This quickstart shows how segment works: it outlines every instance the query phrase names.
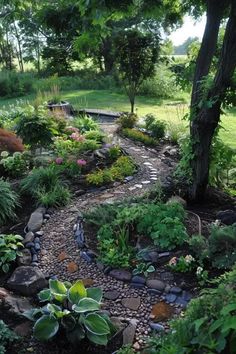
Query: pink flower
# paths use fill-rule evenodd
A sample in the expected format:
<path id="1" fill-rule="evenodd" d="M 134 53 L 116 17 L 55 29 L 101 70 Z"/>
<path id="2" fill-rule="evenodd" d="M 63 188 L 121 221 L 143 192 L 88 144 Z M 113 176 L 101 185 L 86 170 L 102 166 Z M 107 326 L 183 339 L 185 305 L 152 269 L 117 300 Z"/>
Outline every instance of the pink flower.
<path id="1" fill-rule="evenodd" d="M 77 160 L 77 164 L 80 166 L 85 166 L 86 165 L 86 161 L 82 159 L 78 159 L 80 160 Z"/>
<path id="2" fill-rule="evenodd" d="M 63 163 L 63 158 L 59 157 L 57 158 L 56 158 L 55 162 L 57 162 L 55 163 L 59 165 Z"/>
<path id="3" fill-rule="evenodd" d="M 176 266 L 177 262 L 177 257 L 172 257 L 169 262 L 169 265 L 172 266 Z"/>
<path id="4" fill-rule="evenodd" d="M 71 138 L 74 140 L 76 140 L 78 137 L 78 133 L 75 132 L 71 134 L 70 137 Z"/>
<path id="5" fill-rule="evenodd" d="M 78 136 L 75 140 L 79 142 L 81 142 L 85 140 L 84 136 L 80 135 L 81 136 Z"/>
<path id="6" fill-rule="evenodd" d="M 75 132 L 79 133 L 79 129 L 74 127 L 71 127 L 71 126 L 67 128 L 67 131 Z"/>

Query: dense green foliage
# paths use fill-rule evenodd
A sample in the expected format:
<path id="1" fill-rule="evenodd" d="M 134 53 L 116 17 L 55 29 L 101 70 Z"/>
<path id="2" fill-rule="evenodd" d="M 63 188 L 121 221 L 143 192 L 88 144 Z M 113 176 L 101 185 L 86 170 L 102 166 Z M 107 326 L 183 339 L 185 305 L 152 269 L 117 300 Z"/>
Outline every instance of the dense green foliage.
<path id="1" fill-rule="evenodd" d="M 121 133 L 126 137 L 131 139 L 132 140 L 140 142 L 147 146 L 154 146 L 158 144 L 157 140 L 153 138 L 148 135 L 137 129 L 133 129 L 125 128 L 126 129 L 122 129 Z"/>
<path id="2" fill-rule="evenodd" d="M 12 262 L 16 261 L 17 256 L 20 256 L 21 254 L 20 250 L 23 246 L 24 245 L 20 242 L 24 239 L 21 236 L 17 235 L 9 234 L 11 235 L 0 234 L 0 272 L 3 271 L 4 273 L 8 273 L 9 269 Z"/>
<path id="3" fill-rule="evenodd" d="M 16 217 L 15 212 L 15 208 L 20 205 L 19 204 L 18 199 L 18 195 L 13 191 L 9 182 L 5 181 L 2 179 L 0 179 L 0 196 L 1 194 L 0 203 L 0 225 L 3 225 L 6 221 L 10 219 L 14 219 Z"/>
<path id="4" fill-rule="evenodd" d="M 176 353 L 181 354 L 197 353 L 208 354 L 210 353 L 235 354 L 236 326 L 236 269 L 231 272 L 227 273 L 214 282 L 217 287 L 203 291 L 200 297 L 191 301 L 183 318 L 175 321 L 171 323 L 171 330 L 169 334 L 161 337 L 153 337 L 150 342 L 149 350 L 144 352 L 151 354 L 157 353 L 162 354 Z"/>
<path id="5" fill-rule="evenodd" d="M 106 345 L 110 337 L 116 331 L 108 316 L 101 311 L 102 289 L 98 288 L 85 288 L 83 282 L 79 280 L 73 284 L 66 282 L 62 282 L 58 280 L 49 280 L 49 289 L 42 290 L 38 295 L 40 302 L 47 303 L 42 307 L 27 311 L 24 314 L 27 318 L 35 322 L 33 330 L 35 338 L 41 341 L 46 341 L 56 336 L 60 328 L 66 334 L 67 340 L 77 346 L 82 339 L 86 338 L 93 343 L 101 345 Z"/>
<path id="6" fill-rule="evenodd" d="M 178 204 L 149 204 L 141 203 L 134 205 L 108 206 L 100 207 L 86 216 L 87 221 L 101 227 L 98 229 L 98 236 L 100 255 L 103 263 L 113 266 L 121 266 L 126 267 L 130 266 L 135 258 L 135 252 L 133 247 L 131 247 L 134 235 L 138 235 L 150 238 L 157 248 L 161 250 L 173 249 L 187 241 L 188 237 L 183 223 L 185 215 L 184 209 Z"/>
<path id="7" fill-rule="evenodd" d="M 133 128 L 136 124 L 138 121 L 138 117 L 135 113 L 131 113 L 125 112 L 123 113 L 122 113 L 117 122 L 121 127 L 122 128 Z"/>
<path id="8" fill-rule="evenodd" d="M 92 172 L 87 175 L 86 180 L 88 183 L 94 185 L 99 186 L 110 183 L 116 181 L 123 181 L 125 177 L 130 176 L 131 176 L 135 173 L 136 169 L 136 167 L 134 163 L 130 157 L 122 156 L 120 156 L 112 165 L 111 167 Z"/>
<path id="9" fill-rule="evenodd" d="M 11 157 L 8 152 L 5 151 L 1 153 L 0 158 L 0 165 L 2 165 L 4 170 L 8 176 L 15 177 L 19 177 L 21 176 L 28 170 L 30 162 L 30 155 L 26 152 L 21 153 L 19 152 L 15 152 Z"/>
<path id="10" fill-rule="evenodd" d="M 156 139 L 160 139 L 164 137 L 165 136 L 165 132 L 166 126 L 165 122 L 158 120 L 153 114 L 149 114 L 144 117 L 145 123 L 145 128 L 150 131 L 152 136 Z"/>
<path id="11" fill-rule="evenodd" d="M 9 352 L 8 349 L 10 344 L 11 344 L 19 339 L 19 338 L 14 332 L 10 330 L 6 324 L 1 320 L 0 321 L 0 354 L 5 354 Z"/>

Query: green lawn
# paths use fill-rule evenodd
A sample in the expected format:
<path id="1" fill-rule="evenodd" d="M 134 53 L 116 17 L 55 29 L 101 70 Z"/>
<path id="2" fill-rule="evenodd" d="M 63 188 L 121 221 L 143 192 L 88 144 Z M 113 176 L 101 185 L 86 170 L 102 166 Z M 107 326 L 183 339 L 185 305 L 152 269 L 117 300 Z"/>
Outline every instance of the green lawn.
<path id="1" fill-rule="evenodd" d="M 75 90 L 73 91 L 66 91 L 62 93 L 63 99 L 65 99 L 72 103 L 77 108 L 93 108 L 117 111 L 130 111 L 130 105 L 128 99 L 125 95 L 105 90 Z M 141 117 L 148 113 L 154 113 L 159 119 L 167 121 L 171 124 L 173 122 L 181 124 L 181 119 L 188 110 L 188 105 L 189 97 L 187 93 L 182 93 L 174 99 L 162 100 L 159 99 L 141 96 L 137 97 L 136 106 L 137 114 Z M 222 118 L 220 135 L 224 142 L 236 149 L 236 108 L 229 111 L 226 115 L 222 116 Z M 0 99 L 0 108 L 13 104 L 20 100 L 29 101 L 33 100 L 35 96 L 31 95 L 20 99 Z"/>

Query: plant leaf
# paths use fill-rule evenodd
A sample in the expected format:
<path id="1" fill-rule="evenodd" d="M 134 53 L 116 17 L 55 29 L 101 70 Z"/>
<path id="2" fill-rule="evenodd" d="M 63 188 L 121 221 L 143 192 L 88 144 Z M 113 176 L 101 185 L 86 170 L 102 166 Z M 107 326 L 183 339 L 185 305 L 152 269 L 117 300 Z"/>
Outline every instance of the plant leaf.
<path id="1" fill-rule="evenodd" d="M 93 333 L 89 332 L 87 332 L 87 336 L 90 341 L 96 344 L 101 345 L 105 345 L 103 346 L 107 345 L 108 341 L 108 339 L 107 335 L 97 335 Z"/>
<path id="2" fill-rule="evenodd" d="M 50 301 L 52 298 L 50 289 L 45 289 L 43 290 L 38 293 L 38 297 L 41 302 Z"/>
<path id="3" fill-rule="evenodd" d="M 87 297 L 91 298 L 97 301 L 97 302 L 101 302 L 102 298 L 102 289 L 100 288 L 88 288 L 87 291 Z"/>
<path id="4" fill-rule="evenodd" d="M 37 320 L 35 324 L 33 329 L 34 333 L 34 336 L 39 340 L 45 341 L 53 337 L 57 332 L 59 328 L 59 324 L 55 317 L 50 316 L 46 315 L 44 315 L 39 319 Z"/>
<path id="5" fill-rule="evenodd" d="M 49 288 L 52 294 L 55 298 L 57 300 L 61 302 L 66 298 L 67 294 L 67 289 L 65 285 L 61 282 L 57 280 L 54 280 L 50 279 L 49 282 Z"/>
<path id="6" fill-rule="evenodd" d="M 85 287 L 84 286 L 83 282 L 79 280 L 69 289 L 68 296 L 69 301 L 73 304 L 78 304 L 81 299 L 86 297 L 87 296 L 87 292 Z"/>
<path id="7" fill-rule="evenodd" d="M 100 309 L 100 304 L 95 300 L 91 298 L 84 298 L 79 301 L 78 305 L 74 304 L 72 307 L 72 309 L 76 312 L 80 313 L 92 311 L 96 311 Z"/>
<path id="8" fill-rule="evenodd" d="M 105 319 L 103 319 L 100 315 L 96 314 L 88 314 L 83 320 L 84 326 L 85 324 L 86 329 L 94 334 L 99 335 L 105 335 L 110 333 L 110 329 Z"/>

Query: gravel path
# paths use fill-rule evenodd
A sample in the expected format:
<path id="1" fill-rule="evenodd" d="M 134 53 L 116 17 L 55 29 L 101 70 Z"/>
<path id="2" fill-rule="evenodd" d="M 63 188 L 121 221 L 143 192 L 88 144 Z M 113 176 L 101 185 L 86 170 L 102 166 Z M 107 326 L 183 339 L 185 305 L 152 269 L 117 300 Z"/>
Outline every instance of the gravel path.
<path id="1" fill-rule="evenodd" d="M 86 210 L 105 201 L 109 203 L 111 201 L 123 199 L 129 195 L 139 195 L 146 191 L 159 180 L 163 181 L 170 173 L 174 166 L 171 158 L 167 158 L 164 153 L 166 146 L 163 146 L 159 152 L 143 147 L 138 146 L 126 139 L 121 138 L 115 134 L 116 124 L 101 124 L 103 130 L 121 145 L 121 146 L 136 162 L 140 167 L 138 172 L 131 181 L 125 184 L 121 184 L 108 190 L 96 193 L 90 193 L 74 199 L 70 205 L 63 209 L 56 211 L 53 215 L 43 227 L 44 234 L 41 238 L 41 246 L 42 248 L 39 261 L 39 267 L 49 276 L 56 276 L 62 280 L 74 281 L 78 279 L 84 279 L 87 285 L 99 286 L 105 291 L 112 290 L 117 295 L 115 300 L 110 300 L 106 299 L 104 302 L 104 309 L 109 310 L 112 316 L 119 316 L 127 321 L 131 320 L 132 326 L 136 328 L 134 341 L 134 345 L 136 349 L 143 345 L 146 336 L 150 333 L 149 318 L 153 305 L 159 302 L 163 299 L 161 295 L 151 295 L 147 292 L 147 288 L 139 289 L 131 288 L 129 284 L 114 279 L 100 271 L 95 264 L 88 264 L 85 260 L 81 258 L 73 234 L 73 226 L 78 216 L 78 212 Z M 137 298 L 131 301 L 136 304 L 136 308 L 132 310 L 122 304 L 122 298 Z M 178 315 L 182 309 L 177 305 L 172 305 L 174 310 L 174 315 Z M 165 279 L 165 285 L 176 285 Z M 165 321 L 161 323 L 167 330 L 168 326 Z M 160 274 L 160 279 L 163 279 L 163 274 Z M 132 338 L 132 332 L 128 335 Z"/>

